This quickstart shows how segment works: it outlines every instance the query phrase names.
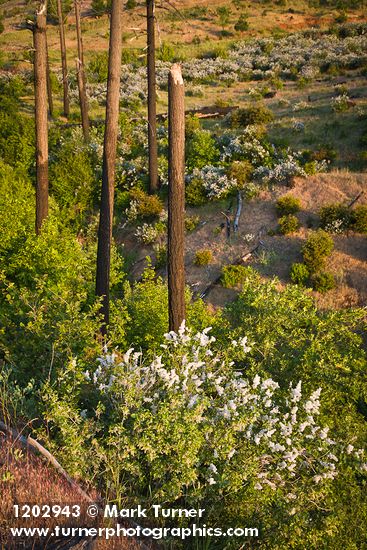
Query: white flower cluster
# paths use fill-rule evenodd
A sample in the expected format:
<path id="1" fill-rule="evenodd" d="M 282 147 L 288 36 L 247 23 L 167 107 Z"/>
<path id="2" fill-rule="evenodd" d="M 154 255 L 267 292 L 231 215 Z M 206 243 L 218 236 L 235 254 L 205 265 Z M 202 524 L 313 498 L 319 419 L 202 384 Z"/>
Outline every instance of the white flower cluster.
<path id="1" fill-rule="evenodd" d="M 342 234 L 345 230 L 345 220 L 339 219 L 329 222 L 324 228 L 326 232 L 337 234 Z"/>
<path id="2" fill-rule="evenodd" d="M 288 157 L 279 161 L 272 169 L 265 166 L 261 166 L 254 171 L 253 176 L 255 180 L 269 185 L 284 184 L 289 184 L 295 176 L 305 177 L 306 173 L 294 157 L 290 155 Z"/>
<path id="3" fill-rule="evenodd" d="M 241 79 L 267 80 L 273 77 L 287 79 L 297 74 L 308 80 L 314 79 L 321 70 L 333 66 L 339 69 L 353 69 L 364 66 L 367 62 L 367 37 L 366 26 L 362 24 L 356 28 L 355 36 L 342 37 L 317 31 L 313 33 L 295 33 L 281 39 L 269 38 L 256 39 L 251 42 L 240 42 L 230 49 L 226 58 L 219 57 L 207 59 L 192 59 L 182 63 L 183 75 L 186 81 L 192 81 L 200 84 L 213 80 L 231 83 Z M 137 68 L 130 64 L 122 66 L 121 89 L 121 99 L 127 106 L 136 102 L 146 101 L 147 91 L 146 66 Z M 156 74 L 157 86 L 166 89 L 170 62 L 156 61 Z M 88 92 L 91 100 L 106 102 L 106 83 L 88 85 Z M 72 81 L 73 96 L 77 102 L 77 88 Z"/>
<path id="4" fill-rule="evenodd" d="M 224 168 L 209 165 L 204 167 L 200 170 L 196 168 L 190 176 L 187 177 L 188 181 L 194 178 L 200 178 L 203 182 L 204 189 L 209 199 L 217 199 L 225 197 L 232 190 L 237 187 L 237 180 L 228 177 L 225 172 Z"/>
<path id="5" fill-rule="evenodd" d="M 320 388 L 307 397 L 303 397 L 301 381 L 282 390 L 274 380 L 256 375 L 251 379 L 245 378 L 235 365 L 242 365 L 252 348 L 245 336 L 230 342 L 225 352 L 214 350 L 215 338 L 210 335 L 210 327 L 194 335 L 183 323 L 177 333 L 172 331 L 165 335 L 166 342 L 162 347 L 162 353 L 145 362 L 141 352 L 136 352 L 132 348 L 118 358 L 115 354 L 106 354 L 99 359 L 99 365 L 93 375 L 86 373 L 86 377 L 113 402 L 122 403 L 127 420 L 140 406 L 155 414 L 164 403 L 181 403 L 182 408 L 193 412 L 192 421 L 201 426 L 206 440 L 205 460 L 202 465 L 202 474 L 208 485 L 219 483 L 229 461 L 238 459 L 242 469 L 241 453 L 250 453 L 257 464 L 252 480 L 255 489 L 260 490 L 269 487 L 274 490 L 305 476 L 317 483 L 336 478 L 338 472 L 337 465 L 341 454 L 350 455 L 362 462 L 363 450 L 355 451 L 353 445 L 340 444 L 329 437 L 329 428 L 318 424 L 316 419 L 320 413 Z M 229 432 L 232 436 L 232 446 L 222 451 L 219 445 L 220 438 Z M 364 471 L 364 462 L 359 468 Z M 243 472 L 244 479 L 249 473 Z"/>
<path id="6" fill-rule="evenodd" d="M 349 108 L 349 100 L 350 102 L 348 95 L 346 93 L 337 96 L 331 100 L 331 104 L 333 111 L 338 112 L 343 112 L 348 110 Z"/>
<path id="7" fill-rule="evenodd" d="M 143 223 L 143 225 L 137 227 L 135 232 L 135 236 L 139 239 L 138 240 L 145 244 L 151 244 L 155 242 L 162 233 L 162 229 L 161 224 L 153 224 Z"/>

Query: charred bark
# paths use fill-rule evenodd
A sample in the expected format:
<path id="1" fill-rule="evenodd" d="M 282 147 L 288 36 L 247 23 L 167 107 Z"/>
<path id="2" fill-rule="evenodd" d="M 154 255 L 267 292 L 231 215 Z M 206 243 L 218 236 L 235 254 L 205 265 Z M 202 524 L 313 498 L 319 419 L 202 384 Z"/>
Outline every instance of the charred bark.
<path id="1" fill-rule="evenodd" d="M 59 28 L 60 44 L 62 67 L 63 93 L 63 104 L 64 116 L 68 119 L 70 112 L 69 98 L 68 81 L 68 73 L 67 64 L 66 47 L 65 38 L 64 23 L 62 11 L 62 5 L 61 0 L 57 0 L 57 8 Z"/>
<path id="2" fill-rule="evenodd" d="M 78 50 L 78 56 L 76 63 L 79 96 L 81 115 L 84 140 L 88 142 L 89 136 L 89 127 L 90 129 L 88 110 L 88 103 L 86 85 L 86 79 L 84 61 L 83 45 L 81 27 L 80 4 L 80 0 L 74 0 L 77 38 Z"/>
<path id="3" fill-rule="evenodd" d="M 103 317 L 103 323 L 101 327 L 102 336 L 106 335 L 109 322 L 109 295 L 110 273 L 110 262 L 114 199 L 114 186 L 119 110 L 119 99 L 121 68 L 122 33 L 121 22 L 122 0 L 112 0 L 112 4 L 110 20 L 110 34 L 107 93 L 102 178 L 102 188 L 98 237 L 96 285 L 96 295 L 102 298 L 101 312 Z"/>
<path id="4" fill-rule="evenodd" d="M 185 124 L 184 101 L 184 84 L 181 73 L 180 65 L 173 65 L 169 74 L 169 155 L 169 175 L 168 210 L 168 281 L 169 303 L 169 329 L 177 332 L 185 318 L 185 283 L 184 260 L 184 220 L 185 198 L 184 178 L 185 166 Z"/>
<path id="5" fill-rule="evenodd" d="M 35 120 L 36 142 L 36 233 L 40 234 L 42 223 L 48 215 L 48 116 L 47 83 L 47 53 L 46 30 L 46 23 L 47 1 L 43 1 L 40 5 L 40 7 L 36 14 L 36 20 L 32 27 L 34 47 L 34 76 L 35 98 Z"/>
<path id="6" fill-rule="evenodd" d="M 155 56 L 155 27 L 154 0 L 146 0 L 147 16 L 147 68 L 148 90 L 148 137 L 149 159 L 149 189 L 150 193 L 156 192 L 158 188 L 158 160 L 157 137 L 156 99 L 156 79 Z"/>

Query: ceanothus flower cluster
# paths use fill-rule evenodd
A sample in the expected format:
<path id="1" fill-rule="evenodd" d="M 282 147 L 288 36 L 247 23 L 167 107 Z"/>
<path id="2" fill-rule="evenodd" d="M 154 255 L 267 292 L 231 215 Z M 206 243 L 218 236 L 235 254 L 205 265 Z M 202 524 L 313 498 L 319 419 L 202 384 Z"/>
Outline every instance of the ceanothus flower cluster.
<path id="1" fill-rule="evenodd" d="M 189 181 L 194 178 L 198 178 L 202 180 L 205 192 L 209 199 L 218 199 L 226 196 L 230 192 L 237 187 L 237 180 L 233 178 L 229 178 L 226 174 L 224 168 L 208 165 L 200 169 L 195 168 L 192 174 L 187 177 L 188 182 Z"/>

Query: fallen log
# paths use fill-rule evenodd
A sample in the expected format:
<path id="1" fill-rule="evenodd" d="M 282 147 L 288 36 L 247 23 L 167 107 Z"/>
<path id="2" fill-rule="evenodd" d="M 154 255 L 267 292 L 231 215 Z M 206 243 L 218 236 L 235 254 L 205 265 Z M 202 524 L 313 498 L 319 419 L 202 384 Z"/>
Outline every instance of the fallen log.
<path id="1" fill-rule="evenodd" d="M 215 118 L 225 116 L 234 110 L 238 109 L 238 106 L 224 107 L 209 106 L 207 107 L 203 107 L 199 109 L 193 109 L 185 111 L 185 116 L 190 115 L 195 115 L 201 118 Z M 162 121 L 166 119 L 168 115 L 166 113 L 162 113 L 157 115 L 157 120 Z"/>

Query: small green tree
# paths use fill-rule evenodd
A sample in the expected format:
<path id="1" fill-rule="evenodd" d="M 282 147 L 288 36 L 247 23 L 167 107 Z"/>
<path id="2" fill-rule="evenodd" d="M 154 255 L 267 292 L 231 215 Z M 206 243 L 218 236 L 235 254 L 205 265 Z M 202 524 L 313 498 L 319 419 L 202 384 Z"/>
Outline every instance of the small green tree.
<path id="1" fill-rule="evenodd" d="M 234 27 L 236 31 L 241 32 L 247 31 L 249 29 L 249 25 L 247 17 L 245 14 L 241 14 L 241 15 L 238 20 Z"/>
<path id="2" fill-rule="evenodd" d="M 217 8 L 217 13 L 222 30 L 224 31 L 225 27 L 229 24 L 231 12 L 229 7 L 227 6 L 221 6 Z"/>

